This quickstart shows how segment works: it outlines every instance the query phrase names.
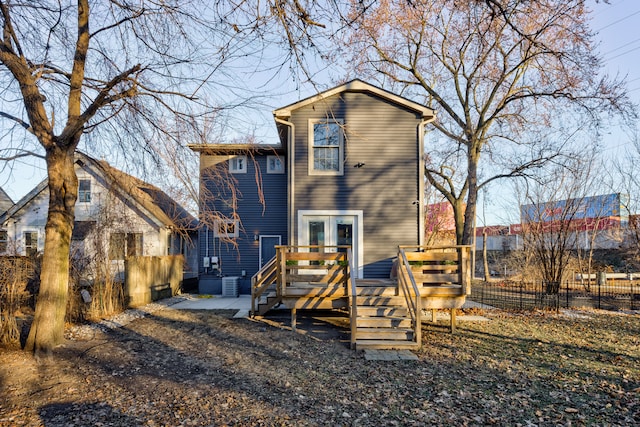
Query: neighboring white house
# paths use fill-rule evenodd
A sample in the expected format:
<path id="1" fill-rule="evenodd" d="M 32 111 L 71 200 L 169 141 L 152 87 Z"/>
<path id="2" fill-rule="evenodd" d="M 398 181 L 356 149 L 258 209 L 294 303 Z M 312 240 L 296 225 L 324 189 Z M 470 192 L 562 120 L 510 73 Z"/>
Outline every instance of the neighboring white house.
<path id="1" fill-rule="evenodd" d="M 105 161 L 99 161 L 81 153 L 77 153 L 75 162 L 79 185 L 75 213 L 75 220 L 72 238 L 72 256 L 77 259 L 92 260 L 98 258 L 108 260 L 113 273 L 121 273 L 124 268 L 125 256 L 155 256 L 183 254 L 186 261 L 184 279 L 197 277 L 197 220 L 183 208 L 158 188 L 112 167 Z M 48 181 L 45 179 L 23 198 L 5 212 L 0 214 L 0 254 L 34 255 L 44 249 L 45 227 L 49 202 Z"/>

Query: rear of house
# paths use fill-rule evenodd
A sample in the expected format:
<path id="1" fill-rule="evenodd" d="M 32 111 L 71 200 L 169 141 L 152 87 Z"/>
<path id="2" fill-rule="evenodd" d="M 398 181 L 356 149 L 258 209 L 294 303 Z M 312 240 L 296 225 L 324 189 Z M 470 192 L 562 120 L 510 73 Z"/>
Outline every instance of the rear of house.
<path id="1" fill-rule="evenodd" d="M 280 142 L 277 146 L 246 146 L 215 144 L 190 146 L 201 155 L 201 222 L 209 224 L 200 233 L 200 288 L 206 293 L 221 293 L 223 278 L 236 278 L 240 293 L 250 293 L 250 278 L 274 253 L 274 244 L 291 245 L 351 246 L 358 278 L 388 278 L 399 245 L 422 245 L 424 233 L 423 196 L 424 192 L 423 145 L 424 126 L 434 118 L 433 110 L 361 81 L 355 80 L 274 111 Z"/>

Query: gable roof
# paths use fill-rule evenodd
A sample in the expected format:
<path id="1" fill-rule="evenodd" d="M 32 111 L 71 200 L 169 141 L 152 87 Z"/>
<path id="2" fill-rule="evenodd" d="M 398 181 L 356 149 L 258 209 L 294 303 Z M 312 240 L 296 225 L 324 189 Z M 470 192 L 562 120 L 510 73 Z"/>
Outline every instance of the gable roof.
<path id="1" fill-rule="evenodd" d="M 322 101 L 332 96 L 346 92 L 358 92 L 371 94 L 397 105 L 402 106 L 421 115 L 422 119 L 431 119 L 435 118 L 435 111 L 432 109 L 400 96 L 381 88 L 365 82 L 359 79 L 355 79 L 346 83 L 289 105 L 278 109 L 273 112 L 275 118 L 280 119 L 286 119 L 290 117 L 292 111 L 303 107 L 307 105 Z"/>
<path id="2" fill-rule="evenodd" d="M 14 204 L 10 197 L 8 196 L 4 190 L 0 187 L 0 215 L 1 215 L 10 209 L 13 204 Z"/>
<path id="3" fill-rule="evenodd" d="M 105 161 L 99 161 L 81 152 L 75 152 L 76 164 L 88 171 L 98 175 L 98 177 L 103 179 L 105 184 L 112 189 L 117 191 L 118 196 L 134 203 L 152 215 L 161 225 L 186 230 L 195 230 L 198 223 L 197 219 L 157 187 L 142 180 L 119 170 L 113 167 Z M 0 216 L 0 223 L 13 215 L 48 187 L 48 179 L 45 179 L 4 214 Z"/>

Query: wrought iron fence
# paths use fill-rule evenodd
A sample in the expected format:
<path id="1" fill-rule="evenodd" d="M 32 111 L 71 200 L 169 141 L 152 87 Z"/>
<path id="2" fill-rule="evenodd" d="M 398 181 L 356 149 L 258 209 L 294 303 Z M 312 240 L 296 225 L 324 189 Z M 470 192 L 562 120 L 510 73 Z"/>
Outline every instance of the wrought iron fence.
<path id="1" fill-rule="evenodd" d="M 608 281 L 604 283 L 572 282 L 568 281 L 561 284 L 557 293 L 549 293 L 550 286 L 543 282 L 529 282 L 504 280 L 496 282 L 473 282 L 470 299 L 476 302 L 500 308 L 511 309 L 548 309 L 571 308 L 593 308 L 609 310 L 640 310 L 640 282 L 628 280 Z"/>

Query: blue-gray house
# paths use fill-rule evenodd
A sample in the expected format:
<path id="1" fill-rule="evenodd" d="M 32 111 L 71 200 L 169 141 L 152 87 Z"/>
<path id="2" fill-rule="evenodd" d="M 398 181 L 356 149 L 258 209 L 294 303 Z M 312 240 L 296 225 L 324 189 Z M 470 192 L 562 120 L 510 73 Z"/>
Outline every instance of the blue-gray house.
<path id="1" fill-rule="evenodd" d="M 201 200 L 200 205 L 201 224 L 208 224 L 200 231 L 200 292 L 224 293 L 223 284 L 236 283 L 239 293 L 250 293 L 251 277 L 274 256 L 276 245 L 351 246 L 355 278 L 389 278 L 399 245 L 422 245 L 424 237 L 424 142 L 425 125 L 434 120 L 434 110 L 360 80 L 355 80 L 273 111 L 280 140 L 276 145 L 203 144 L 189 146 L 200 155 Z"/>

